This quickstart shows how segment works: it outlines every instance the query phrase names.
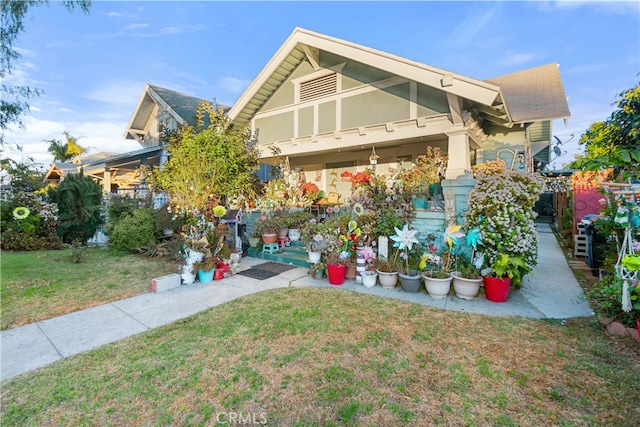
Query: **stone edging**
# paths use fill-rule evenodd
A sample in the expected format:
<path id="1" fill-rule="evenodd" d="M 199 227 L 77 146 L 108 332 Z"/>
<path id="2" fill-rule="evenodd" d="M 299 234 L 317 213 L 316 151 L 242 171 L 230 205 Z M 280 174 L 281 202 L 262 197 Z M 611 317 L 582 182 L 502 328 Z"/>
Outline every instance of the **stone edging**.
<path id="1" fill-rule="evenodd" d="M 636 340 L 640 345 L 640 335 L 637 329 L 624 326 L 623 324 L 612 319 L 599 314 L 597 317 L 600 324 L 602 324 L 610 335 L 619 336 L 629 336 Z"/>

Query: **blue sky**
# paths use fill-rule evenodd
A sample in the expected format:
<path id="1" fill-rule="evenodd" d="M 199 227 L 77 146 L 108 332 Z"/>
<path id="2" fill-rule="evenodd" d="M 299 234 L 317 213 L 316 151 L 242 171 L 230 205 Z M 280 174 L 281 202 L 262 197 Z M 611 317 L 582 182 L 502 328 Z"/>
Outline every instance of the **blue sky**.
<path id="1" fill-rule="evenodd" d="M 640 70 L 640 7 L 638 2 L 481 2 L 415 2 L 244 2 L 94 1 L 88 16 L 77 10 L 71 13 L 53 0 L 48 6 L 35 7 L 24 21 L 26 29 L 14 44 L 22 55 L 7 83 L 25 84 L 43 89 L 44 95 L 30 101 L 31 111 L 24 119 L 26 130 L 13 129 L 5 134 L 6 142 L 22 144 L 24 151 L 3 153 L 17 160 L 31 156 L 47 166 L 52 159 L 44 139 L 63 139 L 63 130 L 81 138 L 78 143 L 95 151 L 124 152 L 142 148 L 133 141 L 125 141 L 123 136 L 146 82 L 231 106 L 296 27 L 302 27 L 481 80 L 553 62 L 559 63 L 572 116 L 567 126 L 561 121 L 554 122 L 554 134 L 565 142 L 573 132 L 576 136 L 566 147 L 569 153 L 556 161 L 557 168 L 579 151 L 577 141 L 591 123 L 609 118 L 618 93 L 636 85 Z"/>

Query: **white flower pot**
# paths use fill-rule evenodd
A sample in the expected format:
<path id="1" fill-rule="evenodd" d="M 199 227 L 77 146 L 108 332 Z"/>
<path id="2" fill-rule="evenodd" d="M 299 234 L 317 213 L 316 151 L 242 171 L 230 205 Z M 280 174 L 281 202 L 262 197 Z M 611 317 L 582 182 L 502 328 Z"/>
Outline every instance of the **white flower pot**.
<path id="1" fill-rule="evenodd" d="M 301 233 L 300 229 L 292 229 L 290 228 L 288 232 L 288 236 L 291 242 L 292 241 L 299 241 L 301 237 Z"/>
<path id="2" fill-rule="evenodd" d="M 377 270 L 379 281 L 383 288 L 388 289 L 394 289 L 398 282 L 398 272 L 384 272 Z"/>
<path id="3" fill-rule="evenodd" d="M 445 298 L 448 294 L 450 290 L 452 279 L 451 275 L 447 278 L 434 278 L 424 273 L 422 277 L 424 281 L 426 289 L 429 295 L 433 298 L 437 299 L 441 299 Z"/>
<path id="4" fill-rule="evenodd" d="M 480 285 L 482 284 L 482 278 L 474 279 L 467 278 L 459 276 L 460 272 L 452 272 L 453 282 L 453 286 L 457 297 L 466 300 L 473 300 L 479 292 Z"/>
<path id="5" fill-rule="evenodd" d="M 320 261 L 321 257 L 321 252 L 315 252 L 309 251 L 308 254 L 309 258 L 308 262 L 315 264 L 316 263 Z"/>
<path id="6" fill-rule="evenodd" d="M 376 271 L 365 271 L 361 273 L 361 277 L 362 283 L 365 287 L 370 288 L 374 287 L 376 285 L 378 274 Z"/>

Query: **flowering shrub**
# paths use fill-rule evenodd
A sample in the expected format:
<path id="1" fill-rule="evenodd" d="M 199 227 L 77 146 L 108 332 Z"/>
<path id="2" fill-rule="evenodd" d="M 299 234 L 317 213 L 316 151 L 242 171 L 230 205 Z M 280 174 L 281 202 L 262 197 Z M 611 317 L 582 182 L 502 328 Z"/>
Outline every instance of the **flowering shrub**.
<path id="1" fill-rule="evenodd" d="M 57 229 L 59 225 L 58 208 L 57 204 L 44 202 L 40 197 L 32 193 L 21 192 L 11 201 L 2 203 L 0 222 L 0 242 L 3 250 L 22 250 L 59 249 L 63 243 L 57 233 Z"/>
<path id="2" fill-rule="evenodd" d="M 468 195 L 468 203 L 469 209 L 466 215 L 466 224 L 469 229 L 479 227 L 483 245 L 478 251 L 484 256 L 485 267 L 492 268 L 496 262 L 505 258 L 500 255 L 508 255 L 509 259 L 516 261 L 507 267 L 507 273 L 512 279 L 513 285 L 517 288 L 521 285 L 522 277 L 531 271 L 537 263 L 537 234 L 534 223 L 535 214 L 533 208 L 543 187 L 543 177 L 511 171 L 496 173 L 484 171 L 478 174 L 478 180 L 475 187 Z"/>

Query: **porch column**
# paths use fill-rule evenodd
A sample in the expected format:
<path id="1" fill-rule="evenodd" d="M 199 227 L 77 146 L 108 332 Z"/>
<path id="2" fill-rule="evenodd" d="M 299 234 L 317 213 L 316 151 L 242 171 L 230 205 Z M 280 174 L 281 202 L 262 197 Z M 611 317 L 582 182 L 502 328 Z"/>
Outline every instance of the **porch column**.
<path id="1" fill-rule="evenodd" d="M 447 134 L 448 138 L 448 164 L 445 179 L 454 179 L 462 175 L 467 171 L 471 171 L 471 165 L 469 139 L 466 129 L 461 129 Z"/>
<path id="2" fill-rule="evenodd" d="M 111 171 L 109 168 L 105 168 L 105 170 L 103 174 L 103 193 L 110 193 L 111 191 Z"/>

